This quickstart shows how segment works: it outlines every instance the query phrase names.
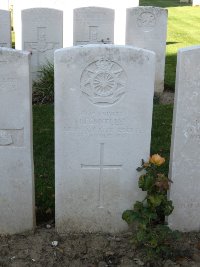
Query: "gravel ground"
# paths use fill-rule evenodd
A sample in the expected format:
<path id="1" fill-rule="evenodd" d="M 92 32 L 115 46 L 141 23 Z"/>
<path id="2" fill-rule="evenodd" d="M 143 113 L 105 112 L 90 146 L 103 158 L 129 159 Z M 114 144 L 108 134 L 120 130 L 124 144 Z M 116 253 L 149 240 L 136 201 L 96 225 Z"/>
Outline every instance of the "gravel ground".
<path id="1" fill-rule="evenodd" d="M 119 235 L 93 234 L 68 235 L 64 236 L 58 235 L 55 230 L 53 225 L 47 225 L 38 227 L 33 234 L 33 232 L 9 236 L 0 236 L 0 267 L 27 267 L 31 266 L 36 267 L 99 267 L 113 266 L 125 267 L 148 266 L 179 267 L 183 266 L 188 267 L 200 267 L 200 233 L 196 233 L 182 234 L 181 238 L 175 243 L 172 244 L 177 250 L 173 258 L 163 261 L 157 261 L 150 265 L 146 264 L 140 250 L 139 252 L 130 241 L 132 235 L 130 231 Z"/>
<path id="2" fill-rule="evenodd" d="M 149 264 L 146 264 L 140 250 L 139 252 L 130 241 L 132 235 L 131 232 L 124 233 L 116 236 L 101 234 L 93 234 L 71 235 L 61 236 L 56 233 L 53 223 L 39 227 L 33 232 L 10 236 L 0 236 L 0 267 L 54 267 L 112 267 L 116 266 L 123 267 L 150 266 Z M 200 267 L 200 233 L 190 233 L 186 234 L 183 234 L 176 244 L 171 244 L 177 251 L 172 259 L 170 259 L 163 261 L 159 260 L 150 265 L 154 267 L 182 267 Z M 173 104 L 174 98 L 174 94 L 171 92 L 164 92 L 160 98 L 160 104 Z"/>

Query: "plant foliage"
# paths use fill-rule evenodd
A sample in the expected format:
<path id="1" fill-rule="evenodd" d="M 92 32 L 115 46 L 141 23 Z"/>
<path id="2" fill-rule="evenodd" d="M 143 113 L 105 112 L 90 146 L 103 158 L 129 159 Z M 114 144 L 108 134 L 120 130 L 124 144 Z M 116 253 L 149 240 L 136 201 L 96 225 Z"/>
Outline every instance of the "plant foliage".
<path id="1" fill-rule="evenodd" d="M 155 154 L 150 158 L 149 162 L 142 161 L 141 167 L 136 170 L 143 173 L 141 175 L 139 178 L 138 185 L 141 190 L 146 192 L 146 196 L 143 201 L 136 201 L 132 210 L 128 210 L 124 211 L 122 217 L 129 225 L 135 223 L 136 227 L 136 231 L 133 240 L 136 245 L 143 248 L 146 254 L 148 261 L 159 257 L 165 258 L 171 255 L 170 240 L 176 239 L 178 235 L 178 231 L 173 231 L 169 228 L 165 222 L 165 217 L 170 215 L 174 209 L 172 201 L 168 200 L 167 196 L 167 192 L 169 188 L 171 181 L 164 174 L 160 173 L 160 167 L 166 160 L 157 154 Z"/>
<path id="2" fill-rule="evenodd" d="M 54 66 L 52 63 L 48 62 L 47 63 L 47 64 L 41 67 L 39 71 L 39 76 L 37 80 L 33 82 L 33 102 L 34 104 L 38 103 L 40 104 L 53 103 L 54 101 Z"/>

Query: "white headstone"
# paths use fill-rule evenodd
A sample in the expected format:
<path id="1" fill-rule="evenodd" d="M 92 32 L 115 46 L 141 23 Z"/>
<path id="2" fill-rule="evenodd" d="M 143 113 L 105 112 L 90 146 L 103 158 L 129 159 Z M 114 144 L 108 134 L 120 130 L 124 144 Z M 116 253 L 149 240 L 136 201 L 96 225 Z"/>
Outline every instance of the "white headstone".
<path id="1" fill-rule="evenodd" d="M 22 11 L 22 38 L 23 50 L 29 51 L 32 53 L 31 62 L 33 80 L 37 78 L 37 72 L 41 66 L 45 65 L 48 61 L 53 63 L 54 51 L 57 49 L 63 47 L 63 12 L 59 10 L 54 9 L 42 8 L 35 8 L 31 9 L 27 9 Z"/>
<path id="2" fill-rule="evenodd" d="M 192 0 L 192 5 L 195 6 L 200 6 L 200 0 Z"/>
<path id="3" fill-rule="evenodd" d="M 97 44 L 113 44 L 114 42 L 114 10 L 106 8 L 94 7 L 87 7 L 83 8 L 79 8 L 74 10 L 73 29 L 74 32 L 73 37 L 73 41 L 74 45 Z"/>
<path id="4" fill-rule="evenodd" d="M 55 129 L 56 191 L 56 227 L 59 232 L 116 232 L 126 229 L 126 225 L 121 217 L 124 210 L 131 207 L 135 201 L 143 196 L 138 188 L 138 174 L 136 169 L 140 164 L 142 158 L 148 159 L 150 146 L 152 113 L 152 103 L 154 87 L 155 67 L 155 54 L 149 51 L 126 46 L 102 45 L 87 45 L 55 51 Z"/>
<path id="5" fill-rule="evenodd" d="M 115 10 L 115 44 L 125 44 L 125 32 L 126 12 L 126 8 L 130 7 L 139 6 L 139 0 L 125 0 L 121 1 L 113 0 L 75 0 L 71 1 L 61 0 L 36 0 L 32 1 L 28 0 L 14 0 L 14 26 L 16 34 L 15 39 L 16 48 L 21 50 L 21 18 L 20 13 L 21 15 L 21 10 L 29 8 L 39 7 L 54 8 L 59 9 L 64 11 L 64 47 L 68 47 L 73 45 L 73 9 L 78 8 L 92 6 L 110 8 Z"/>
<path id="6" fill-rule="evenodd" d="M 164 83 L 165 61 L 166 42 L 167 32 L 167 24 L 168 12 L 166 9 L 155 7 L 138 7 L 134 8 L 127 9 L 126 37 L 126 45 L 132 45 L 146 49 L 154 51 L 156 54 L 156 68 L 155 89 L 155 93 L 162 93 L 164 89 Z"/>
<path id="7" fill-rule="evenodd" d="M 6 47 L 10 48 L 11 46 L 11 24 L 10 11 L 2 10 L 0 10 L 0 47 Z"/>
<path id="8" fill-rule="evenodd" d="M 32 140 L 32 118 L 31 103 L 30 68 L 30 58 L 29 53 L 5 48 L 0 48 L 0 171 L 0 234 L 13 234 L 33 229 L 35 220 L 34 215 L 35 206 L 34 199 L 33 159 Z"/>
<path id="9" fill-rule="evenodd" d="M 200 140 L 200 58 L 200 46 L 196 46 L 179 50 L 178 55 L 177 67 L 175 105 L 174 110 L 173 127 L 171 151 L 170 162 L 170 173 L 169 175 L 173 182 L 171 186 L 170 197 L 175 207 L 173 213 L 169 217 L 169 224 L 173 229 L 177 229 L 181 231 L 199 231 L 200 227 L 200 176 L 199 162 Z"/>

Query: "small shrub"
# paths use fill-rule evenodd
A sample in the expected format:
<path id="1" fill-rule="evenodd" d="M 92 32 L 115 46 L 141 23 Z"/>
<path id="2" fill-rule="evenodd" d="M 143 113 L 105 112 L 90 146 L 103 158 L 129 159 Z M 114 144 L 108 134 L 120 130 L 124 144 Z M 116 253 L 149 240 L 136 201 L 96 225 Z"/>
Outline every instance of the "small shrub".
<path id="1" fill-rule="evenodd" d="M 39 76 L 37 80 L 33 82 L 33 103 L 36 104 L 41 103 L 39 104 L 52 103 L 54 102 L 54 66 L 52 63 L 48 62 L 46 65 L 42 66 L 40 70 L 39 71 Z"/>
<path id="2" fill-rule="evenodd" d="M 143 190 L 147 192 L 146 196 L 143 201 L 137 201 L 134 205 L 133 210 L 128 210 L 124 211 L 122 217 L 129 225 L 135 223 L 136 227 L 136 231 L 134 232 L 134 236 L 133 241 L 135 245 L 143 249 L 146 256 L 146 260 L 150 261 L 160 257 L 164 259 L 172 255 L 171 241 L 178 237 L 178 232 L 170 229 L 165 222 L 165 216 L 169 216 L 172 212 L 174 208 L 172 202 L 167 197 L 167 192 L 169 188 L 171 181 L 164 174 L 160 173 L 160 167 L 166 160 L 157 154 L 155 154 L 150 158 L 149 162 L 144 162 L 142 159 L 142 165 L 136 170 L 143 173 L 139 178 L 138 186 Z"/>

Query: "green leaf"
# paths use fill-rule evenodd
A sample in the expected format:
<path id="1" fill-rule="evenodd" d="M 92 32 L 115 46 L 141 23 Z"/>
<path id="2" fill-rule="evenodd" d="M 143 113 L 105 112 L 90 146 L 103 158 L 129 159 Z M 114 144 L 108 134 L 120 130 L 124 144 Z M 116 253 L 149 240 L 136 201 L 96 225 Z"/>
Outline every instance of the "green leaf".
<path id="1" fill-rule="evenodd" d="M 143 191 L 147 191 L 151 189 L 151 188 L 154 184 L 154 177 L 152 175 L 144 174 L 146 175 L 141 175 L 139 179 L 138 185 L 140 189 L 141 188 Z"/>
<path id="2" fill-rule="evenodd" d="M 156 238 L 152 238 L 152 240 L 150 240 L 150 243 L 151 247 L 156 248 L 158 245 L 158 240 Z"/>
<path id="3" fill-rule="evenodd" d="M 126 221 L 128 223 L 126 224 L 130 224 L 134 222 L 138 217 L 140 215 L 132 210 L 127 210 L 125 211 L 124 211 L 122 215 L 122 219 Z"/>
<path id="4" fill-rule="evenodd" d="M 165 216 L 169 216 L 172 212 L 174 209 L 174 207 L 172 201 L 168 201 L 165 203 L 164 210 L 164 214 Z"/>
<path id="5" fill-rule="evenodd" d="M 144 231 L 138 231 L 136 235 L 136 237 L 138 241 L 139 242 L 140 242 L 145 240 L 146 232 Z"/>
<path id="6" fill-rule="evenodd" d="M 139 212 L 142 211 L 142 210 L 144 207 L 142 202 L 138 201 L 136 201 L 136 203 L 134 205 L 134 210 L 135 212 Z"/>
<path id="7" fill-rule="evenodd" d="M 163 199 L 163 196 L 161 195 L 155 195 L 157 194 L 148 196 L 148 202 L 154 207 L 158 207 L 161 203 Z"/>

